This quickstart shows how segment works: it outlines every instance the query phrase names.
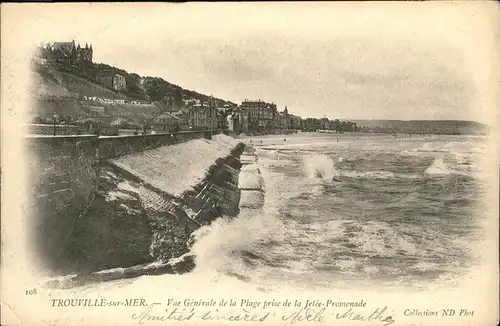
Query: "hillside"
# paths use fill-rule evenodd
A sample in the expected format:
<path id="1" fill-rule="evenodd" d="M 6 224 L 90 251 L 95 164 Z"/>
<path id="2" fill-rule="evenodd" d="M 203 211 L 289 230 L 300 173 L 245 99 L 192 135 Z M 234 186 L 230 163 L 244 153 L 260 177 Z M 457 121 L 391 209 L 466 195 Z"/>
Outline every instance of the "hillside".
<path id="1" fill-rule="evenodd" d="M 32 108 L 28 114 L 30 118 L 37 117 L 52 117 L 55 113 L 62 117 L 70 116 L 74 118 L 89 116 L 89 107 L 101 107 L 105 109 L 107 120 L 122 118 L 130 119 L 136 121 L 143 121 L 168 108 L 174 107 L 179 108 L 184 106 L 184 101 L 191 100 L 205 102 L 210 100 L 215 101 L 221 106 L 227 104 L 235 105 L 233 103 L 188 90 L 159 78 L 153 77 L 145 77 L 103 64 L 94 64 L 95 70 L 113 70 L 117 73 L 125 76 L 127 82 L 125 91 L 116 91 L 106 87 L 87 77 L 74 74 L 68 71 L 63 71 L 50 66 L 34 63 L 32 74 L 32 87 L 29 92 L 34 101 Z M 87 99 L 94 98 L 110 100 L 122 100 L 126 103 L 96 103 Z M 142 104 L 131 104 L 132 101 L 138 101 Z"/>
<path id="2" fill-rule="evenodd" d="M 90 79 L 67 72 L 53 69 L 46 67 L 44 68 L 40 67 L 37 69 L 33 70 L 33 76 L 34 88 L 32 89 L 33 95 L 43 98 L 50 97 L 69 97 L 78 98 L 79 96 L 96 97 L 111 99 L 116 99 L 133 100 L 133 98 L 124 94 L 116 92 L 101 85 Z"/>
<path id="3" fill-rule="evenodd" d="M 51 118 L 54 114 L 58 114 L 61 120 L 71 121 L 89 116 L 89 107 L 99 107 L 104 108 L 105 114 L 100 119 L 109 122 L 117 118 L 125 118 L 132 121 L 140 122 L 150 118 L 164 109 L 159 103 L 138 104 L 122 103 L 98 103 L 94 101 L 85 100 L 85 97 L 89 98 L 93 97 L 112 100 L 123 100 L 127 102 L 134 100 L 133 98 L 121 93 L 116 92 L 96 83 L 90 79 L 67 72 L 63 71 L 58 71 L 47 67 L 44 69 L 36 69 L 32 71 L 32 87 L 29 93 L 33 100 L 33 105 L 27 115 L 31 121 L 34 117 L 44 117 Z"/>
<path id="4" fill-rule="evenodd" d="M 95 70 L 112 70 L 121 75 L 125 76 L 127 86 L 123 94 L 135 99 L 153 101 L 162 101 L 169 99 L 176 101 L 178 105 L 183 100 L 194 99 L 202 101 L 208 101 L 210 96 L 186 89 L 158 77 L 152 77 L 148 76 L 142 77 L 134 73 L 130 73 L 126 71 L 103 63 L 94 64 Z M 215 100 L 219 102 L 219 105 L 230 104 L 234 104 L 234 103 L 218 98 L 214 97 Z"/>
<path id="5" fill-rule="evenodd" d="M 407 121 L 401 120 L 354 120 L 358 128 L 361 128 L 361 131 L 376 132 L 387 132 L 410 133 L 447 134 L 484 134 L 488 132 L 488 126 L 474 121 L 446 120 L 411 120 Z"/>

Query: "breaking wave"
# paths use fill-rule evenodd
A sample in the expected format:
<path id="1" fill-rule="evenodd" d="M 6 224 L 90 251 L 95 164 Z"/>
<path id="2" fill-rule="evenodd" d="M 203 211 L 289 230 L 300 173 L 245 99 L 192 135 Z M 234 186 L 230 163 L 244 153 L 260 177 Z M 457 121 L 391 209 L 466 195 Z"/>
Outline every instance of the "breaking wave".
<path id="1" fill-rule="evenodd" d="M 438 157 L 440 158 L 435 158 L 435 159 L 432 163 L 425 171 L 426 174 L 445 175 L 450 175 L 452 171 L 448 169 L 443 159 L 443 158 Z"/>
<path id="2" fill-rule="evenodd" d="M 396 174 L 392 172 L 388 171 L 367 171 L 363 172 L 355 171 L 342 171 L 342 176 L 345 176 L 351 178 L 365 178 L 382 179 L 386 179 L 395 178 Z M 401 176 L 403 175 L 399 175 L 397 176 Z"/>
<path id="3" fill-rule="evenodd" d="M 318 154 L 316 155 L 311 155 L 305 156 L 302 163 L 304 172 L 309 179 L 313 179 L 332 180 L 334 177 L 339 175 L 339 172 L 335 168 L 333 159 L 326 155 L 322 154 Z"/>
<path id="4" fill-rule="evenodd" d="M 315 147 L 316 153 L 290 146 L 290 150 L 274 149 L 259 152 L 259 164 L 267 188 L 262 211 L 252 213 L 242 210 L 235 220 L 221 219 L 198 231 L 191 251 L 196 257 L 197 270 L 205 272 L 211 270 L 266 289 L 283 284 L 341 288 L 346 280 L 365 282 L 366 279 L 376 280 L 377 284 L 396 284 L 414 286 L 444 279 L 452 281 L 467 269 L 476 254 L 468 249 L 473 235 L 471 225 L 472 203 L 467 195 L 475 185 L 475 178 L 460 178 L 460 183 L 455 183 L 455 174 L 473 174 L 476 163 L 467 150 L 470 145 L 444 147 L 442 142 L 428 142 L 424 144 L 408 142 L 397 148 L 388 148 L 378 151 L 372 151 L 375 140 L 368 140 L 370 146 L 341 148 L 334 143 L 327 149 Z M 448 189 L 452 195 L 440 189 Z"/>
<path id="5" fill-rule="evenodd" d="M 446 164 L 443 158 L 444 157 L 437 157 L 425 171 L 425 174 L 438 175 L 463 174 L 462 173 L 451 168 Z"/>

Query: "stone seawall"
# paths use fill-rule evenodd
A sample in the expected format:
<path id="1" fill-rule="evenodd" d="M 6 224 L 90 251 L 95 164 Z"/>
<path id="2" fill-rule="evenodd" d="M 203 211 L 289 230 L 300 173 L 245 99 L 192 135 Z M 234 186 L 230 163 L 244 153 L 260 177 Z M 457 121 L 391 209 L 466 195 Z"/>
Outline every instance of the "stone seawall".
<path id="1" fill-rule="evenodd" d="M 113 158 L 124 154 L 139 153 L 147 149 L 183 142 L 196 138 L 211 137 L 211 135 L 203 132 L 187 132 L 170 135 L 144 135 L 121 137 L 74 136 L 25 136 L 26 149 L 30 158 L 27 162 L 27 171 L 31 184 L 28 203 L 26 210 L 30 223 L 30 231 L 33 235 L 34 247 L 44 259 L 45 267 L 50 270 L 66 269 L 66 262 L 64 257 L 72 254 L 68 253 L 70 240 L 73 236 L 75 227 L 86 212 L 98 192 L 99 183 L 102 179 L 101 165 L 106 166 L 106 159 Z"/>
<path id="2" fill-rule="evenodd" d="M 240 191 L 238 187 L 238 177 L 241 166 L 239 158 L 243 151 L 245 145 L 225 135 L 217 135 L 211 140 L 199 139 L 180 144 L 152 149 L 110 160 L 102 166 L 99 187 L 94 202 L 76 227 L 72 242 L 66 250 L 66 269 L 59 274 L 88 273 L 106 269 L 113 269 L 109 273 L 101 272 L 96 275 L 99 279 L 120 277 L 113 268 L 119 267 L 132 271 L 129 275 L 149 274 L 161 270 L 165 272 L 185 272 L 194 267 L 193 259 L 183 260 L 173 266 L 170 262 L 188 253 L 192 242 L 191 233 L 221 216 L 237 216 L 239 208 Z"/>
<path id="3" fill-rule="evenodd" d="M 81 134 L 81 130 L 78 126 L 70 125 L 59 125 L 35 124 L 26 124 L 22 126 L 24 134 L 37 135 L 53 135 L 55 130 L 55 135 L 77 135 Z"/>
<path id="4" fill-rule="evenodd" d="M 155 134 L 127 136 L 105 136 L 99 137 L 99 159 L 108 159 L 142 151 L 147 149 L 151 149 L 163 146 L 176 144 L 188 141 L 194 139 L 204 138 L 211 139 L 211 131 L 204 132 L 200 131 L 188 131 L 169 134 Z"/>
<path id="5" fill-rule="evenodd" d="M 29 179 L 32 183 L 31 191 L 28 195 L 30 206 L 26 210 L 30 221 L 29 225 L 34 234 L 34 247 L 38 249 L 41 255 L 48 258 L 47 265 L 53 265 L 64 249 L 70 239 L 72 230 L 76 222 L 85 212 L 93 199 L 98 187 L 98 175 L 99 163 L 96 156 L 97 138 L 93 136 L 57 137 L 30 137 L 26 139 L 26 144 L 30 157 L 28 164 Z"/>
<path id="6" fill-rule="evenodd" d="M 240 191 L 238 181 L 241 164 L 239 159 L 245 147 L 241 142 L 222 134 L 213 136 L 202 132 L 192 132 L 173 135 L 159 135 L 116 137 L 76 136 L 35 136 L 26 138 L 27 148 L 33 158 L 28 162 L 30 178 L 33 182 L 30 195 L 30 231 L 35 235 L 37 248 L 44 261 L 46 275 L 59 275 L 89 273 L 109 268 L 131 268 L 138 274 L 145 272 L 136 266 L 154 263 L 154 271 L 165 270 L 184 272 L 194 267 L 192 258 L 182 260 L 174 267 L 170 263 L 174 260 L 188 253 L 192 242 L 192 232 L 222 216 L 235 216 L 239 213 Z M 115 149 L 109 146 L 116 140 Z M 212 139 L 201 138 L 188 140 L 195 137 L 206 137 Z"/>

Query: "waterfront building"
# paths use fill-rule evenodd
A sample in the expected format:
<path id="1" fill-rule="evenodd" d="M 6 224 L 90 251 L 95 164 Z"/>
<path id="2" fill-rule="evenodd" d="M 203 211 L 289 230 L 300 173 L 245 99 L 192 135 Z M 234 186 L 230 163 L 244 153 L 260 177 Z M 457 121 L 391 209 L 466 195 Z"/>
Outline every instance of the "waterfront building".
<path id="1" fill-rule="evenodd" d="M 290 123 L 288 111 L 287 107 L 286 105 L 284 111 L 279 113 L 280 127 L 281 130 L 288 130 L 290 127 Z"/>
<path id="2" fill-rule="evenodd" d="M 320 129 L 324 130 L 328 130 L 332 128 L 331 127 L 330 120 L 328 118 L 324 117 L 320 119 Z"/>
<path id="3" fill-rule="evenodd" d="M 287 116 L 283 113 L 285 112 L 279 112 L 278 115 L 278 119 L 277 119 L 279 122 L 279 129 L 280 131 L 287 130 L 288 128 Z"/>
<path id="4" fill-rule="evenodd" d="M 157 133 L 164 133 L 175 132 L 185 130 L 185 121 L 171 113 L 165 112 L 154 117 L 151 122 L 151 129 Z"/>
<path id="5" fill-rule="evenodd" d="M 244 133 L 248 133 L 250 131 L 249 122 L 249 112 L 246 112 L 241 110 L 239 113 L 238 118 L 240 131 Z"/>
<path id="6" fill-rule="evenodd" d="M 248 122 L 248 129 L 251 131 L 259 131 L 271 129 L 275 127 L 274 121 L 277 116 L 277 111 L 276 104 L 272 103 L 269 103 L 259 100 L 256 101 L 244 100 L 240 106 L 243 116 L 247 116 Z"/>
<path id="7" fill-rule="evenodd" d="M 216 108 L 209 103 L 205 102 L 204 103 L 192 105 L 189 109 L 189 127 L 195 129 L 217 129 L 217 121 L 218 121 Z"/>
<path id="8" fill-rule="evenodd" d="M 303 130 L 310 131 L 315 131 L 321 129 L 321 123 L 320 119 L 314 118 L 307 118 L 303 120 Z"/>
<path id="9" fill-rule="evenodd" d="M 294 115 L 290 115 L 289 117 L 289 121 L 290 129 L 293 130 L 297 130 L 301 129 L 301 117 Z"/>

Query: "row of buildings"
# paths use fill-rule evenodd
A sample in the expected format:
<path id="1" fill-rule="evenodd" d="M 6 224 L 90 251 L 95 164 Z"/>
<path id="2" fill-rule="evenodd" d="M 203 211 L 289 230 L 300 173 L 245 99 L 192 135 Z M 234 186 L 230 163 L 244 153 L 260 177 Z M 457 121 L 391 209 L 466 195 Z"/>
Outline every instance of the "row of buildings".
<path id="1" fill-rule="evenodd" d="M 239 105 L 228 102 L 222 105 L 218 100 L 212 97 L 204 101 L 198 99 L 169 96 L 165 96 L 162 102 L 163 107 L 157 107 L 152 103 L 130 102 L 120 99 L 106 99 L 95 97 L 82 96 L 79 100 L 79 111 L 83 114 L 77 118 L 84 120 L 90 118 L 101 124 L 109 125 L 113 122 L 120 121 L 116 125 L 133 126 L 146 132 L 153 132 L 160 133 L 184 130 L 225 129 L 236 133 L 255 134 L 287 133 L 299 130 L 309 131 L 324 130 L 347 131 L 356 131 L 356 125 L 335 120 L 310 118 L 304 118 L 290 113 L 286 105 L 283 111 L 278 110 L 276 104 L 258 100 L 245 100 Z M 127 85 L 126 78 L 112 70 L 100 69 L 100 65 L 93 63 L 94 50 L 92 44 L 83 46 L 72 41 L 68 42 L 58 42 L 42 44 L 37 48 L 35 59 L 39 64 L 53 67 L 59 70 L 63 70 L 86 77 L 110 89 L 117 91 L 126 89 Z"/>
<path id="2" fill-rule="evenodd" d="M 189 105 L 182 109 L 174 112 L 164 112 L 152 118 L 150 122 L 151 130 L 158 132 L 165 132 L 176 130 L 227 129 L 232 132 L 250 134 L 265 134 L 288 133 L 299 131 L 331 130 L 336 132 L 353 131 L 357 130 L 356 124 L 337 120 L 331 120 L 325 117 L 320 119 L 316 118 L 303 118 L 297 115 L 291 114 L 286 106 L 283 111 L 279 111 L 275 103 L 270 103 L 259 100 L 255 101 L 245 100 L 238 106 L 234 106 L 227 104 L 221 107 L 217 106 L 215 101 L 208 100 L 208 102 L 198 103 Z"/>
<path id="3" fill-rule="evenodd" d="M 89 97 L 80 102 L 79 117 L 59 117 L 57 123 L 73 124 L 83 120 L 86 124 L 92 124 L 101 128 L 108 126 L 114 127 L 118 130 L 128 129 L 128 132 L 147 133 L 167 133 L 192 130 L 217 130 L 224 129 L 237 134 L 284 134 L 302 131 L 332 130 L 337 132 L 350 131 L 356 131 L 358 127 L 353 123 L 323 118 L 303 118 L 297 115 L 291 114 L 286 106 L 283 111 L 279 111 L 275 103 L 269 103 L 259 100 L 255 101 L 245 100 L 240 105 L 226 104 L 218 106 L 217 100 L 199 101 L 177 108 L 151 104 L 137 105 L 115 101 Z M 38 119 L 35 123 L 47 123 L 54 124 L 53 120 Z"/>
<path id="4" fill-rule="evenodd" d="M 229 106 L 221 107 L 217 107 L 215 101 L 211 99 L 205 102 L 197 101 L 189 104 L 178 110 L 172 111 L 165 111 L 155 116 L 146 122 L 145 127 L 157 133 L 187 130 L 226 129 L 227 127 L 227 116 L 225 113 Z"/>
<path id="5" fill-rule="evenodd" d="M 233 129 L 233 131 L 247 133 L 257 132 L 258 133 L 270 133 L 297 130 L 301 128 L 301 118 L 288 112 L 286 105 L 283 111 L 279 111 L 275 103 L 268 103 L 260 100 L 254 101 L 248 100 L 244 100 L 241 105 L 230 113 L 229 124 L 232 122 L 232 126 L 228 126 L 229 129 Z"/>

